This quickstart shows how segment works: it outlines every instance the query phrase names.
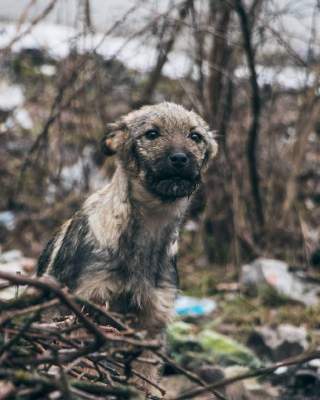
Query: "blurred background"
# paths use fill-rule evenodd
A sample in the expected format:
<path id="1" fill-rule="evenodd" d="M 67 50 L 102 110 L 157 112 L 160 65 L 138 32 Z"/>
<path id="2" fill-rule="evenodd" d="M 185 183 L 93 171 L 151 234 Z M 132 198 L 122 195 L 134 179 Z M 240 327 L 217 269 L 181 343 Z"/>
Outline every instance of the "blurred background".
<path id="1" fill-rule="evenodd" d="M 114 159 L 101 157 L 98 144 L 107 124 L 127 112 L 142 105 L 166 100 L 180 103 L 202 115 L 218 134 L 219 154 L 211 163 L 201 188 L 193 200 L 182 235 L 179 265 L 183 293 L 210 301 L 208 310 L 203 306 L 199 316 L 190 322 L 192 329 L 201 329 L 203 317 L 209 318 L 212 329 L 250 347 L 261 360 L 279 360 L 320 344 L 320 310 L 318 293 L 320 288 L 320 85 L 320 0 L 183 0 L 77 0 L 0 0 L 0 269 L 32 273 L 36 258 L 57 227 L 79 207 L 88 194 L 104 185 L 112 177 Z M 320 361 L 316 367 L 304 366 L 311 389 L 305 392 L 306 381 L 293 377 L 289 387 L 278 389 L 283 397 L 264 385 L 258 398 L 315 398 L 320 389 Z M 277 353 L 266 341 L 263 329 L 279 338 L 284 325 L 284 339 L 293 334 L 293 346 Z M 190 299 L 185 296 L 181 314 L 189 316 Z"/>

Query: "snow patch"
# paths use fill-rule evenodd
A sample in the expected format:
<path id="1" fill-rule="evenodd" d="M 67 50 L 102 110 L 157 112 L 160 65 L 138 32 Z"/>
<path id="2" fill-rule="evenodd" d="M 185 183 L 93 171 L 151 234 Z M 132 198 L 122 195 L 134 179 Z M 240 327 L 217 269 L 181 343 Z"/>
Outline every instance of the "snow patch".
<path id="1" fill-rule="evenodd" d="M 19 51 L 25 48 L 32 48 L 45 49 L 54 59 L 62 59 L 68 55 L 72 49 L 76 49 L 80 53 L 94 51 L 106 59 L 117 58 L 128 67 L 143 73 L 148 72 L 155 64 L 157 55 L 156 44 L 149 41 L 148 44 L 141 43 L 141 39 L 116 36 L 106 36 L 102 33 L 89 34 L 83 38 L 78 29 L 61 25 L 44 23 L 40 23 L 32 28 L 32 31 L 24 36 L 12 46 L 13 51 Z M 260 85 L 269 84 L 275 84 L 288 89 L 299 89 L 312 84 L 315 78 L 313 74 L 306 76 L 304 68 L 294 67 L 267 67 L 259 65 L 257 69 L 258 81 Z M 193 69 L 193 60 L 184 52 L 176 49 L 169 56 L 163 70 L 163 74 L 175 80 L 184 77 Z M 0 48 L 7 46 L 16 35 L 16 26 L 12 23 L 0 23 L 1 30 L 0 35 Z M 238 67 L 235 76 L 239 79 L 247 79 L 249 75 L 247 67 Z M 53 66 L 45 65 L 41 67 L 42 73 L 50 76 L 56 73 Z M 25 24 L 21 27 L 21 31 L 25 31 L 29 25 Z M 205 72 L 208 73 L 210 67 L 207 67 Z"/>
<path id="2" fill-rule="evenodd" d="M 6 229 L 10 230 L 10 231 L 14 229 L 16 225 L 16 218 L 15 214 L 11 211 L 2 211 L 4 212 L 0 212 L 0 225 L 3 225 Z M 1 255 L 0 257 L 1 259 Z"/>
<path id="3" fill-rule="evenodd" d="M 0 109 L 6 111 L 10 111 L 19 106 L 23 104 L 24 100 L 24 97 L 22 89 L 19 85 L 8 85 L 8 83 L 4 81 L 0 82 Z"/>
<path id="4" fill-rule="evenodd" d="M 21 127 L 26 130 L 31 130 L 33 127 L 33 122 L 31 117 L 28 111 L 24 108 L 19 108 L 14 111 L 13 116 L 14 121 Z"/>
<path id="5" fill-rule="evenodd" d="M 46 76 L 51 76 L 55 75 L 56 71 L 56 67 L 53 65 L 45 64 L 41 66 L 40 67 L 39 69 L 42 74 Z"/>
<path id="6" fill-rule="evenodd" d="M 72 49 L 77 49 L 78 52 L 83 53 L 94 50 L 100 55 L 106 59 L 116 57 L 130 68 L 143 72 L 149 71 L 155 63 L 157 52 L 154 47 L 141 44 L 141 40 L 133 38 L 129 40 L 123 37 L 111 36 L 105 37 L 103 33 L 89 34 L 85 37 L 81 37 L 79 31 L 75 28 L 54 24 L 41 23 L 33 27 L 32 31 L 24 36 L 17 42 L 13 44 L 12 50 L 18 52 L 25 48 L 35 48 L 47 50 L 50 56 L 56 59 L 62 59 L 66 57 Z M 164 73 L 171 78 L 177 78 L 185 75 L 190 67 L 190 59 L 181 53 L 175 52 L 164 67 Z M 0 47 L 6 47 L 16 36 L 16 28 L 15 24 L 9 23 L 1 23 Z M 22 32 L 27 30 L 28 25 L 24 24 L 21 28 Z M 47 67 L 44 71 L 48 72 Z M 51 69 L 50 73 L 54 73 Z"/>

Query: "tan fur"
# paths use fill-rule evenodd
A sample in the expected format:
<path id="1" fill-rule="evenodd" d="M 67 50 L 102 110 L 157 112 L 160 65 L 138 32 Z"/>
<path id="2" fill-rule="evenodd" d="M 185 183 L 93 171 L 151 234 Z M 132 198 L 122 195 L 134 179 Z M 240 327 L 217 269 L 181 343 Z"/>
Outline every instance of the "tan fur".
<path id="1" fill-rule="evenodd" d="M 105 271 L 102 271 L 93 273 L 84 274 L 82 278 L 80 279 L 78 287 L 76 290 L 76 294 L 81 297 L 85 299 L 90 300 L 97 303 L 108 306 L 108 301 L 111 297 L 112 293 L 116 293 L 117 287 L 115 283 L 112 284 L 112 280 L 107 278 Z"/>
<path id="2" fill-rule="evenodd" d="M 101 246 L 106 246 L 117 247 L 118 241 L 122 231 L 126 228 L 130 211 L 130 206 L 127 195 L 127 180 L 124 172 L 119 165 L 110 183 L 105 187 L 88 198 L 84 205 L 84 209 L 89 218 L 89 225 L 95 237 Z"/>
<path id="3" fill-rule="evenodd" d="M 176 289 L 168 288 L 164 288 L 162 289 L 156 289 L 155 292 L 153 312 L 152 318 L 157 321 L 158 321 L 160 326 L 165 325 L 173 319 L 174 315 L 174 303 L 176 296 Z"/>
<path id="4" fill-rule="evenodd" d="M 58 235 L 55 243 L 55 247 L 50 257 L 49 263 L 48 265 L 47 274 L 50 274 L 51 269 L 54 261 L 60 248 L 65 235 L 69 226 L 71 222 L 71 219 L 69 219 L 63 224 Z"/>

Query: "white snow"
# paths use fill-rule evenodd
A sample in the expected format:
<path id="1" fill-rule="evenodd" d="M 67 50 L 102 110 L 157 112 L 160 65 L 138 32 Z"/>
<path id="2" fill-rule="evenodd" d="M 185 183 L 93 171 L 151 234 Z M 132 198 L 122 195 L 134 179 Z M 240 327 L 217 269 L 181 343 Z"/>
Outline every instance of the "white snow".
<path id="1" fill-rule="evenodd" d="M 148 71 L 154 65 L 157 53 L 154 47 L 141 44 L 140 40 L 134 38 L 130 40 L 123 37 L 109 36 L 105 38 L 103 33 L 89 34 L 88 36 L 79 39 L 79 31 L 75 28 L 54 24 L 42 23 L 33 27 L 32 31 L 24 36 L 12 46 L 12 51 L 19 51 L 24 48 L 35 48 L 46 49 L 51 56 L 57 59 L 61 59 L 67 56 L 72 48 L 77 48 L 78 52 L 83 53 L 94 49 L 95 51 L 106 59 L 116 57 L 130 68 L 143 72 Z M 190 67 L 190 60 L 183 53 L 175 52 L 170 58 L 168 63 L 164 66 L 164 74 L 172 78 L 178 78 L 185 75 Z M 0 34 L 0 48 L 5 47 L 16 35 L 16 28 L 15 24 L 9 23 L 2 23 Z M 28 24 L 22 26 L 21 31 L 26 31 Z M 45 72 L 49 72 L 46 67 Z"/>
<path id="2" fill-rule="evenodd" d="M 267 67 L 258 65 L 256 69 L 258 81 L 259 85 L 269 84 L 276 85 L 289 89 L 299 89 L 303 87 L 309 86 L 313 84 L 315 77 L 316 76 L 312 73 L 307 76 L 304 68 L 295 67 L 291 66 L 283 67 Z M 243 78 L 247 78 L 249 73 L 247 67 L 238 67 L 235 73 L 236 77 L 241 79 Z"/>
<path id="3" fill-rule="evenodd" d="M 82 193 L 88 183 L 90 193 L 100 189 L 106 184 L 107 178 L 101 169 L 97 167 L 93 160 L 93 156 L 94 148 L 89 145 L 83 149 L 82 153 L 75 163 L 63 167 L 60 173 L 59 177 L 61 181 L 61 186 L 64 190 Z M 54 203 L 56 199 L 58 187 L 53 184 L 49 184 L 46 195 L 46 201 L 50 204 Z"/>
<path id="4" fill-rule="evenodd" d="M 12 230 L 15 228 L 16 224 L 16 218 L 15 214 L 11 211 L 7 210 L 8 211 L 4 211 L 0 212 L 0 225 L 1 225 L 5 226 L 8 230 Z M 1 260 L 1 256 L 0 254 L 0 258 Z"/>
<path id="5" fill-rule="evenodd" d="M 56 71 L 56 67 L 53 65 L 45 64 L 41 66 L 40 67 L 39 69 L 42 74 L 47 76 L 51 76 L 55 75 Z"/>
<path id="6" fill-rule="evenodd" d="M 13 120 L 21 127 L 26 130 L 31 130 L 33 127 L 33 122 L 31 117 L 28 111 L 24 108 L 18 108 L 14 111 L 13 116 Z"/>
<path id="7" fill-rule="evenodd" d="M 78 51 L 83 53 L 91 50 L 95 50 L 99 54 L 106 59 L 116 57 L 128 67 L 143 73 L 150 71 L 156 60 L 157 52 L 153 43 L 142 44 L 140 39 L 133 38 L 129 41 L 126 37 L 112 36 L 104 37 L 102 33 L 90 34 L 84 38 L 79 38 L 79 31 L 74 28 L 55 24 L 41 23 L 34 27 L 31 32 L 13 45 L 13 50 L 18 51 L 26 47 L 46 49 L 51 56 L 57 59 L 61 59 L 68 55 L 70 50 L 76 46 Z M 293 67 L 285 67 L 281 68 L 271 67 L 257 66 L 258 80 L 260 85 L 267 84 L 275 84 L 288 89 L 298 89 L 304 86 L 310 85 L 314 79 L 313 75 L 306 76 L 303 68 Z M 193 61 L 182 51 L 175 51 L 171 53 L 163 71 L 166 76 L 177 79 L 184 77 L 192 68 Z M 16 28 L 14 24 L 10 23 L 4 23 L 0 25 L 2 29 L 0 33 L 0 48 L 5 47 L 16 34 Z M 245 67 L 239 67 L 236 71 L 236 78 L 240 79 L 248 77 L 248 69 Z M 41 67 L 41 72 L 50 76 L 54 74 L 55 70 L 53 66 L 45 65 Z M 16 86 L 10 95 L 12 97 L 19 95 L 19 90 Z M 1 87 L 0 89 L 0 108 L 1 106 L 1 98 L 7 99 L 7 94 L 1 97 Z M 27 28 L 23 25 L 22 30 Z"/>
<path id="8" fill-rule="evenodd" d="M 14 274 L 25 274 L 24 267 L 25 260 L 26 260 L 20 250 L 11 250 L 2 254 L 0 251 L 0 271 L 2 272 Z M 11 286 L 0 290 L 0 299 L 5 300 L 9 300 L 14 298 L 22 294 L 26 287 L 27 286 Z M 0 279 L 0 284 L 5 284 L 8 283 L 4 280 Z"/>
<path id="9" fill-rule="evenodd" d="M 24 100 L 24 97 L 22 89 L 19 85 L 10 85 L 5 81 L 1 81 L 0 84 L 0 108 L 1 110 L 10 111 L 19 106 L 23 104 Z"/>
<path id="10" fill-rule="evenodd" d="M 34 26 L 31 32 L 23 36 L 20 40 L 13 44 L 12 49 L 14 51 L 19 51 L 25 48 L 45 48 L 55 57 L 66 57 L 69 53 L 71 39 L 75 36 L 75 32 L 73 28 L 60 25 L 55 25 L 44 23 Z M 16 24 L 12 23 L 0 23 L 1 30 L 0 33 L 0 48 L 4 48 L 17 36 Z M 26 31 L 29 25 L 27 24 L 23 24 L 20 30 L 22 32 Z"/>

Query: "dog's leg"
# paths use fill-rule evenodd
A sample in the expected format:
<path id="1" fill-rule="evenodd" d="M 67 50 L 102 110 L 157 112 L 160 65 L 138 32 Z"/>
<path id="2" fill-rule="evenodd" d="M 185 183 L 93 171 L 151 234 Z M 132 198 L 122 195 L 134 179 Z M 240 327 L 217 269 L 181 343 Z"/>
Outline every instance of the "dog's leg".
<path id="1" fill-rule="evenodd" d="M 174 302 L 176 295 L 176 287 L 164 287 L 153 290 L 152 303 L 147 309 L 139 324 L 141 328 L 147 331 L 147 338 L 153 340 L 158 340 L 162 343 L 162 347 L 165 347 L 165 328 L 172 319 Z M 141 361 L 134 361 L 132 364 L 132 368 L 138 372 L 142 376 L 146 378 L 153 383 L 158 384 L 160 379 L 160 373 L 162 366 L 161 359 L 151 351 L 145 351 L 142 352 L 139 358 L 144 359 L 151 360 L 151 363 L 145 363 Z M 144 380 L 136 377 L 135 376 L 132 380 L 136 385 L 139 388 L 148 395 L 158 397 L 162 397 L 161 392 L 156 387 Z"/>

